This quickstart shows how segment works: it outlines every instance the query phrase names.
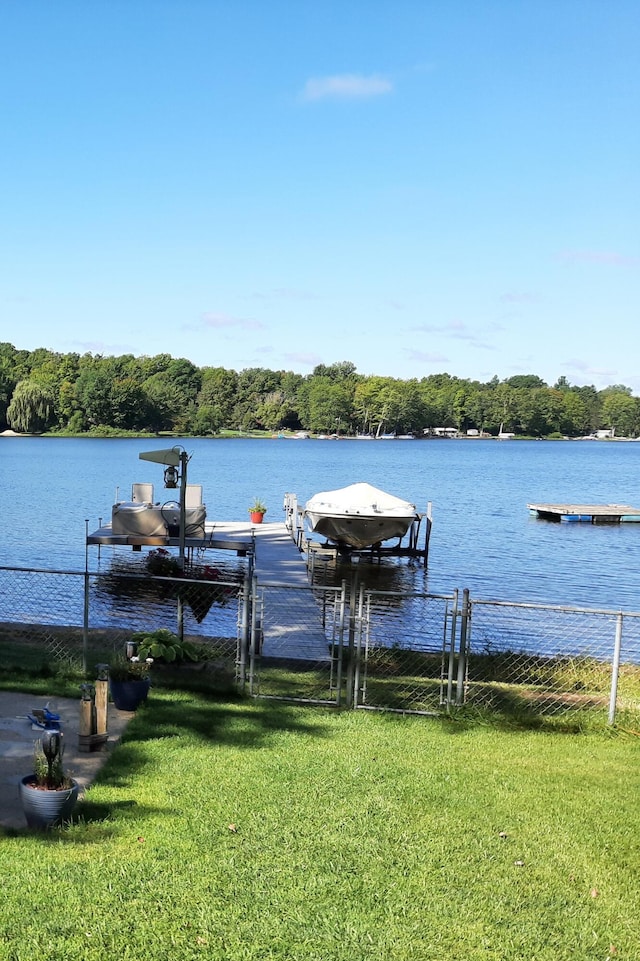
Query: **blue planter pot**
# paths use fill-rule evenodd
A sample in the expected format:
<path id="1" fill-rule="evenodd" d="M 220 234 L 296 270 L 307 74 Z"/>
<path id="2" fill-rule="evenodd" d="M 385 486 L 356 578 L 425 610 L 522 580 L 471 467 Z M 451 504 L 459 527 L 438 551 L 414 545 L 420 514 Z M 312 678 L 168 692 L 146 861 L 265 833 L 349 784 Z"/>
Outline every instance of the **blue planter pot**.
<path id="1" fill-rule="evenodd" d="M 115 706 L 119 710 L 131 712 L 135 711 L 142 702 L 146 701 L 150 686 L 150 679 L 118 681 L 110 678 L 110 690 L 112 699 Z"/>
<path id="2" fill-rule="evenodd" d="M 42 830 L 62 824 L 70 819 L 78 797 L 79 786 L 77 782 L 73 782 L 71 787 L 60 790 L 43 790 L 33 787 L 36 780 L 34 775 L 28 775 L 20 781 L 20 797 L 28 827 Z"/>

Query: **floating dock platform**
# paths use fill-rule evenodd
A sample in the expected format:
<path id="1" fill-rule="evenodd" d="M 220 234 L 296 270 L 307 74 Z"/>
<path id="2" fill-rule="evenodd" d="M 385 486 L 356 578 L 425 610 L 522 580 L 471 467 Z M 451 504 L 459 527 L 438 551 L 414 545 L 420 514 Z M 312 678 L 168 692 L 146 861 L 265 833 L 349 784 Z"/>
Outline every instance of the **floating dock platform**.
<path id="1" fill-rule="evenodd" d="M 564 523 L 573 522 L 589 523 L 598 525 L 607 524 L 616 524 L 630 522 L 640 522 L 640 509 L 626 505 L 610 504 L 600 505 L 578 504 L 528 504 L 529 513 L 541 519 Z"/>

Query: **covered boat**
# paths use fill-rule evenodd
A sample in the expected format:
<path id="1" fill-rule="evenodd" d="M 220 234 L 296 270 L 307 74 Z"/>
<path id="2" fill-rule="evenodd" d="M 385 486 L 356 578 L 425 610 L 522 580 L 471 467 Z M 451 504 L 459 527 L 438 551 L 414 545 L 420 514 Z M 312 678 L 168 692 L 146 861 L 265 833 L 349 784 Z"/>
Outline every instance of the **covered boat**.
<path id="1" fill-rule="evenodd" d="M 402 538 L 417 517 L 415 505 L 378 489 L 367 483 L 360 482 L 337 490 L 318 493 L 305 503 L 304 514 L 311 531 L 324 536 L 329 540 L 356 549 L 365 549 L 386 540 L 397 537 Z"/>

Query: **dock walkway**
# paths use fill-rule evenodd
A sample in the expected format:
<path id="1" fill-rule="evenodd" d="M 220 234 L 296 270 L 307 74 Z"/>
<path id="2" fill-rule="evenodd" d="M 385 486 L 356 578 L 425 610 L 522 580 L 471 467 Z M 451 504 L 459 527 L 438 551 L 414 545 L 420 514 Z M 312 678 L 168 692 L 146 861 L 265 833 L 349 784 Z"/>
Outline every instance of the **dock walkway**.
<path id="1" fill-rule="evenodd" d="M 284 523 L 268 523 L 253 526 L 256 546 L 255 555 L 255 571 L 259 587 L 264 586 L 265 591 L 270 592 L 273 603 L 269 605 L 262 628 L 263 636 L 261 654 L 266 658 L 320 662 L 329 662 L 329 644 L 320 620 L 320 610 L 310 589 L 304 555 L 300 553 Z M 283 596 L 275 600 L 279 584 L 283 589 Z"/>

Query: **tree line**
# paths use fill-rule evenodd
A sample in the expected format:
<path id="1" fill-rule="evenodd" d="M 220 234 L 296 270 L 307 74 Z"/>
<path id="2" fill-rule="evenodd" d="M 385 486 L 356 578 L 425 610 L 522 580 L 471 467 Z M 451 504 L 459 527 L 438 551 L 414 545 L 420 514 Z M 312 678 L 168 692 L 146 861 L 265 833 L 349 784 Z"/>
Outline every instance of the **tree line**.
<path id="1" fill-rule="evenodd" d="M 534 373 L 481 382 L 443 373 L 408 379 L 359 374 L 354 364 L 347 361 L 317 366 L 306 376 L 289 371 L 252 368 L 237 371 L 221 367 L 199 367 L 187 359 L 164 354 L 149 356 L 60 353 L 45 349 L 19 350 L 9 343 L 0 343 L 0 430 L 11 429 L 21 433 L 78 433 L 173 432 L 184 435 L 214 435 L 225 429 L 240 431 L 264 430 L 272 432 L 294 430 L 343 435 L 392 433 L 420 435 L 439 426 L 495 434 L 502 431 L 530 437 L 585 436 L 599 429 L 613 429 L 616 435 L 632 437 L 640 435 L 640 401 L 626 385 L 617 384 L 598 390 L 592 386 L 574 386 L 561 376 L 552 387 Z"/>

